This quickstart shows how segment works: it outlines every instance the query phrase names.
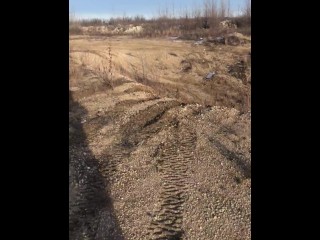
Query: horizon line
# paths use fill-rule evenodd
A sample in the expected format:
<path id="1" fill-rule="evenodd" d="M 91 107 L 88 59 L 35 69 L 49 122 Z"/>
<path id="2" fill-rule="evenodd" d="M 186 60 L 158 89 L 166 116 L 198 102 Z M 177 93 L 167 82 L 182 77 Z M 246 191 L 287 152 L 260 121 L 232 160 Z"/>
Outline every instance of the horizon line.
<path id="1" fill-rule="evenodd" d="M 124 15 L 119 14 L 99 13 L 73 13 L 69 13 L 69 19 L 71 18 L 77 20 L 91 20 L 95 19 L 104 20 L 108 20 L 112 18 L 134 18 L 138 16 L 141 17 L 145 18 L 147 20 L 156 19 L 162 17 L 157 14 L 150 15 L 150 14 L 144 15 L 146 14 L 138 14 L 140 13 L 134 14 L 122 14 Z M 240 11 L 236 10 L 238 11 L 233 11 L 230 15 L 225 17 L 238 17 L 242 15 L 244 11 Z M 174 16 L 168 16 L 168 18 L 180 18 L 184 16 L 182 15 L 177 14 Z"/>

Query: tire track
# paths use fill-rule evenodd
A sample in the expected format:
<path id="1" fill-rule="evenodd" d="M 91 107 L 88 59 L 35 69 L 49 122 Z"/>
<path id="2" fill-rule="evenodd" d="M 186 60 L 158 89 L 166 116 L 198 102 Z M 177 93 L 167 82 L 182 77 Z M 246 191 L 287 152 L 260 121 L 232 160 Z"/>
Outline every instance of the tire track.
<path id="1" fill-rule="evenodd" d="M 122 129 L 121 132 L 122 138 L 120 142 L 135 146 L 139 143 L 146 140 L 158 132 L 166 126 L 170 122 L 163 118 L 163 117 L 167 111 L 171 109 L 180 105 L 179 101 L 163 101 L 154 104 L 138 112 L 132 116 Z"/>
<path id="2" fill-rule="evenodd" d="M 111 148 L 109 153 L 103 153 L 103 155 L 98 159 L 100 159 L 99 166 L 99 170 L 102 175 L 106 180 L 111 181 L 114 179 L 117 170 L 117 166 L 126 158 L 129 156 L 132 151 L 132 149 L 130 149 L 131 145 L 127 147 L 122 144 L 118 143 Z"/>
<path id="3" fill-rule="evenodd" d="M 195 137 L 194 133 L 180 126 L 176 126 L 177 129 L 173 129 L 173 139 L 166 144 L 162 150 L 162 158 L 159 164 L 159 170 L 162 174 L 163 184 L 160 194 L 159 201 L 159 208 L 154 212 L 152 220 L 148 229 L 148 238 L 154 240 L 177 240 L 182 238 L 183 232 L 182 226 L 183 214 L 183 205 L 187 197 L 188 181 L 188 168 L 190 161 L 193 156 L 193 149 L 195 145 Z"/>
<path id="4" fill-rule="evenodd" d="M 131 152 L 136 148 L 138 143 L 146 140 L 161 130 L 165 125 L 163 122 L 159 122 L 159 120 L 163 115 L 167 111 L 172 108 L 179 105 L 179 102 L 173 101 L 165 101 L 161 102 L 157 102 L 139 111 L 135 114 L 131 116 L 129 121 L 123 126 L 119 127 L 119 131 L 121 138 L 109 149 L 108 149 L 99 157 L 100 161 L 100 173 L 111 182 L 116 173 L 117 167 L 125 158 L 129 157 Z"/>

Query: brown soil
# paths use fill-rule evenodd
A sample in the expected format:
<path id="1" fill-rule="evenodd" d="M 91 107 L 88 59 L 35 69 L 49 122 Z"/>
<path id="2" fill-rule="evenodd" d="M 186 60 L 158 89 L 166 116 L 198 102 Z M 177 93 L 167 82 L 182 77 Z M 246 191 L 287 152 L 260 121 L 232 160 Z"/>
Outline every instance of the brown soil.
<path id="1" fill-rule="evenodd" d="M 251 209 L 251 146 L 250 83 L 242 79 L 244 75 L 250 76 L 250 63 L 244 60 L 240 75 L 230 74 L 228 67 L 244 59 L 250 49 L 250 45 L 240 46 L 212 45 L 203 52 L 204 46 L 195 46 L 188 42 L 174 42 L 164 39 L 152 40 L 123 38 L 99 39 L 77 37 L 70 41 L 70 108 L 69 127 L 70 149 L 70 196 L 69 213 L 70 239 L 220 239 L 250 239 Z M 203 77 L 210 71 L 216 71 L 216 76 L 210 81 L 204 81 Z M 112 76 L 109 71 L 110 55 L 107 49 L 111 45 Z M 181 62 L 190 63 L 187 72 L 182 69 Z"/>

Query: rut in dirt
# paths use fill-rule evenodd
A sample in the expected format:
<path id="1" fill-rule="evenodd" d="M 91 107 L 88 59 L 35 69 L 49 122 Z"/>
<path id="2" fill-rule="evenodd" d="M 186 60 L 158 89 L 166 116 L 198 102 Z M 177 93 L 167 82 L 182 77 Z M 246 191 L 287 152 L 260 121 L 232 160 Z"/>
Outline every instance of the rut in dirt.
<path id="1" fill-rule="evenodd" d="M 162 187 L 158 201 L 159 201 L 159 208 L 153 214 L 153 218 L 148 229 L 149 239 L 156 240 L 163 240 L 167 239 L 172 240 L 177 240 L 182 239 L 183 233 L 182 225 L 183 217 L 183 205 L 187 198 L 188 180 L 188 168 L 190 161 L 194 156 L 193 155 L 196 139 L 195 134 L 184 126 L 181 126 L 179 122 L 173 130 L 173 139 L 165 143 L 160 153 L 162 157 L 158 164 L 158 169 L 161 173 L 163 182 Z"/>
<path id="2" fill-rule="evenodd" d="M 172 108 L 179 106 L 180 103 L 176 101 L 166 101 L 154 104 L 153 104 L 131 116 L 129 120 L 125 125 L 120 127 L 119 133 L 121 137 L 118 141 L 108 148 L 102 155 L 100 163 L 100 170 L 103 176 L 107 179 L 111 181 L 116 177 L 117 170 L 117 166 L 125 160 L 128 156 L 129 158 L 131 152 L 137 148 L 139 144 L 147 140 L 163 129 L 165 125 L 165 122 L 169 122 L 163 117 L 165 113 Z"/>
<path id="3" fill-rule="evenodd" d="M 172 139 L 168 139 L 159 149 L 158 153 L 161 157 L 161 160 L 157 162 L 157 166 L 158 170 L 161 174 L 161 178 L 163 183 L 158 201 L 159 208 L 153 213 L 153 217 L 148 230 L 148 239 L 180 239 L 183 235 L 182 223 L 183 217 L 183 205 L 186 200 L 189 180 L 188 175 L 189 166 L 192 158 L 194 157 L 194 153 L 196 138 L 195 132 L 187 126 L 182 124 L 174 117 L 169 113 L 170 110 L 181 107 L 181 102 L 175 101 L 165 101 L 152 104 L 132 115 L 125 125 L 121 126 L 119 130 L 120 139 L 106 150 L 100 162 L 100 170 L 103 176 L 111 182 L 117 178 L 117 166 L 125 161 L 138 146 L 161 131 L 170 127 Z"/>

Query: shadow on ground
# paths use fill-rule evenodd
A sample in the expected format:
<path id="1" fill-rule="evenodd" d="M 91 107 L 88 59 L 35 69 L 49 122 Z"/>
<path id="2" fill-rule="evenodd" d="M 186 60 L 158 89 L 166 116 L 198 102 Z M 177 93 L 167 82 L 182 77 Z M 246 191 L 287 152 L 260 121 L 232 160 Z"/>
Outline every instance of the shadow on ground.
<path id="1" fill-rule="evenodd" d="M 214 138 L 210 138 L 209 141 L 214 144 L 214 145 L 223 156 L 234 164 L 234 165 L 243 176 L 247 179 L 247 178 L 251 178 L 251 165 L 249 164 L 249 160 L 245 158 L 242 154 L 235 152 L 231 151 L 224 145 L 221 142 Z"/>
<path id="2" fill-rule="evenodd" d="M 69 92 L 69 239 L 73 240 L 80 239 L 107 239 L 120 240 L 124 239 L 116 217 L 114 213 L 113 203 L 108 193 L 108 184 L 103 176 L 100 174 L 98 162 L 88 147 L 87 138 L 83 128 L 83 118 L 86 114 L 86 110 L 75 100 L 71 92 Z"/>

